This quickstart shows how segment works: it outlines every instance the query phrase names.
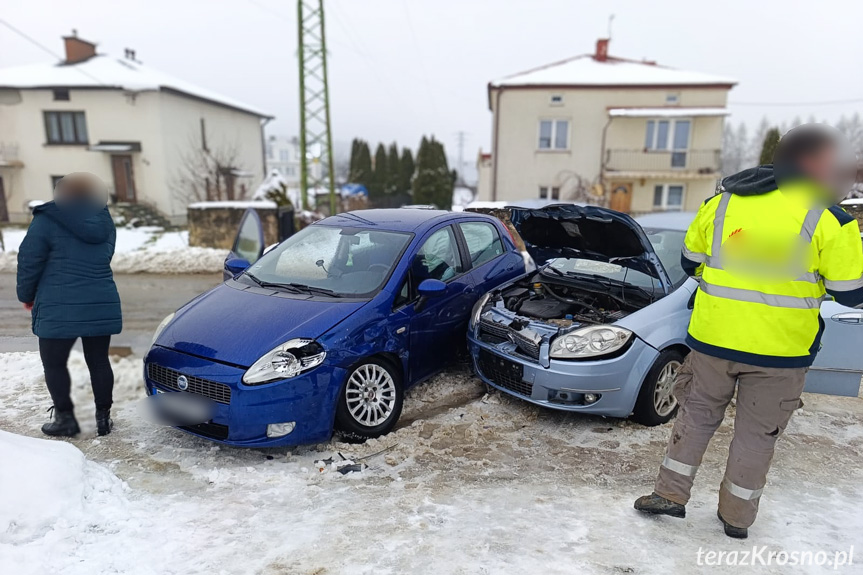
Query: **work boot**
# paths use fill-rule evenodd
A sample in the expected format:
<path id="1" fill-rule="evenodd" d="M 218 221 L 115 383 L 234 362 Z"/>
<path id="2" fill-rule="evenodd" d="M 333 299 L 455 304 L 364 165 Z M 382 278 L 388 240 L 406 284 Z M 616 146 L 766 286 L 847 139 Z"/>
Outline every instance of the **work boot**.
<path id="1" fill-rule="evenodd" d="M 725 534 L 731 538 L 744 539 L 748 538 L 748 528 L 738 527 L 731 525 L 725 521 L 717 509 L 717 516 L 719 520 L 723 523 L 724 527 Z"/>
<path id="2" fill-rule="evenodd" d="M 53 406 L 48 411 L 53 413 L 53 421 L 45 424 L 41 427 L 43 433 L 50 436 L 55 436 L 72 437 L 80 433 L 80 429 L 75 417 L 73 411 L 65 411 L 55 410 Z"/>
<path id="3" fill-rule="evenodd" d="M 102 436 L 109 434 L 113 426 L 113 422 L 110 416 L 110 409 L 96 409 L 97 435 Z"/>
<path id="4" fill-rule="evenodd" d="M 684 518 L 686 514 L 685 506 L 662 497 L 654 492 L 652 494 L 638 498 L 634 504 L 634 508 L 641 512 L 649 514 L 666 515 L 679 518 Z"/>

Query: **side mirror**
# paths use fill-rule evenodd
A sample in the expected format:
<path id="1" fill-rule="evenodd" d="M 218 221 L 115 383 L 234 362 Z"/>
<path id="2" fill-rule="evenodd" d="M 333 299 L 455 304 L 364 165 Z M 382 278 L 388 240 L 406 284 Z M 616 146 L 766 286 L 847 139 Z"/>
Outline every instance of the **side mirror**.
<path id="1" fill-rule="evenodd" d="M 240 273 L 244 271 L 251 265 L 249 261 L 245 259 L 241 258 L 231 258 L 226 260 L 224 265 L 225 271 L 229 273 L 231 277 L 233 277 Z"/>
<path id="2" fill-rule="evenodd" d="M 442 281 L 434 279 L 426 279 L 420 283 L 417 289 L 418 296 L 425 298 L 438 297 L 444 295 L 447 289 L 447 284 Z"/>

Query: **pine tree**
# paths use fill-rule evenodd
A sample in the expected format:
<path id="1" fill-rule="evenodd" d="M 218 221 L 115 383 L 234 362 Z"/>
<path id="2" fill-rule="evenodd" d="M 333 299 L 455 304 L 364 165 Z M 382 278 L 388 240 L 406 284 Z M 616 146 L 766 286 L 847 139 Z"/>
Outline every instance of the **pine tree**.
<path id="1" fill-rule="evenodd" d="M 412 182 L 415 170 L 415 166 L 412 151 L 408 148 L 403 148 L 402 155 L 400 161 L 400 172 L 398 189 L 400 193 L 407 193 L 411 191 Z"/>
<path id="2" fill-rule="evenodd" d="M 388 148 L 387 167 L 387 173 L 385 189 L 385 193 L 390 194 L 395 194 L 400 192 L 399 186 L 400 174 L 400 160 L 397 143 L 393 142 Z"/>
<path id="3" fill-rule="evenodd" d="M 778 128 L 771 128 L 765 135 L 759 159 L 759 165 L 771 164 L 773 161 L 773 157 L 780 139 L 780 133 Z"/>
<path id="4" fill-rule="evenodd" d="M 355 146 L 352 150 L 351 163 L 351 168 L 349 180 L 353 183 L 362 185 L 369 189 L 372 179 L 373 173 L 370 152 L 367 142 L 357 139 L 355 142 Z"/>
<path id="5" fill-rule="evenodd" d="M 429 139 L 423 137 L 417 156 L 416 167 L 416 172 L 413 182 L 413 202 L 420 204 L 429 204 L 434 205 L 440 209 L 451 209 L 454 184 L 452 174 L 449 169 L 443 145 L 433 138 Z"/>
<path id="6" fill-rule="evenodd" d="M 358 138 L 353 138 L 351 145 L 351 149 L 349 169 L 349 180 L 354 182 L 354 176 L 356 172 L 356 165 L 359 151 L 360 141 Z"/>
<path id="7" fill-rule="evenodd" d="M 369 191 L 370 198 L 377 198 L 384 195 L 388 175 L 387 166 L 387 154 L 385 146 L 379 143 L 376 149 L 374 160 L 374 166 L 372 182 Z"/>

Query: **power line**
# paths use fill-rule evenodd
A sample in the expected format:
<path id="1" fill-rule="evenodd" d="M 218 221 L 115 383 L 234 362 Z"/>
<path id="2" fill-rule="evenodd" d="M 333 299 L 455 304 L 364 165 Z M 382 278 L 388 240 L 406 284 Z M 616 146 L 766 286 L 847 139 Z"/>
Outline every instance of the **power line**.
<path id="1" fill-rule="evenodd" d="M 21 30 L 17 28 L 4 19 L 0 18 L 0 23 L 24 39 L 38 47 L 58 60 L 62 61 L 65 59 Z M 88 72 L 76 66 L 72 66 L 73 69 L 95 81 L 101 85 L 105 85 L 103 82 Z"/>
<path id="2" fill-rule="evenodd" d="M 412 23 L 407 2 L 406 0 L 402 0 L 402 4 L 405 14 L 408 26 L 408 27 L 421 68 L 423 78 L 422 79 L 426 87 L 426 92 L 432 107 L 433 114 L 437 118 L 438 116 L 437 109 L 428 79 L 428 74 Z"/>
<path id="3" fill-rule="evenodd" d="M 733 101 L 729 102 L 729 106 L 756 106 L 775 107 L 785 106 L 789 107 L 812 106 L 819 106 L 842 105 L 858 103 L 863 103 L 863 98 L 852 98 L 854 99 L 825 101 L 795 102 L 737 102 Z"/>

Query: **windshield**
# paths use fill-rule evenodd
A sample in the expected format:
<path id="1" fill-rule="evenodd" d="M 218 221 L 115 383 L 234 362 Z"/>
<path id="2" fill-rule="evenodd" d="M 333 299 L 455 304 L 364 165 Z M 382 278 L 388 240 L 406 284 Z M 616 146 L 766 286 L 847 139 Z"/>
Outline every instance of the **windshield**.
<path id="1" fill-rule="evenodd" d="M 287 290 L 316 295 L 358 297 L 370 296 L 381 289 L 411 238 L 409 233 L 320 225 L 312 225 L 294 235 L 266 254 L 246 271 L 241 277 L 250 282 L 269 287 L 282 287 Z"/>
<path id="2" fill-rule="evenodd" d="M 599 275 L 613 280 L 620 281 L 660 294 L 662 290 L 658 280 L 642 272 L 621 265 L 577 258 L 559 258 L 552 261 L 550 266 L 563 273 L 590 275 Z M 644 231 L 648 237 L 655 252 L 669 276 L 673 287 L 677 287 L 685 281 L 687 277 L 680 264 L 680 255 L 682 250 L 685 233 L 681 231 L 645 228 Z"/>

